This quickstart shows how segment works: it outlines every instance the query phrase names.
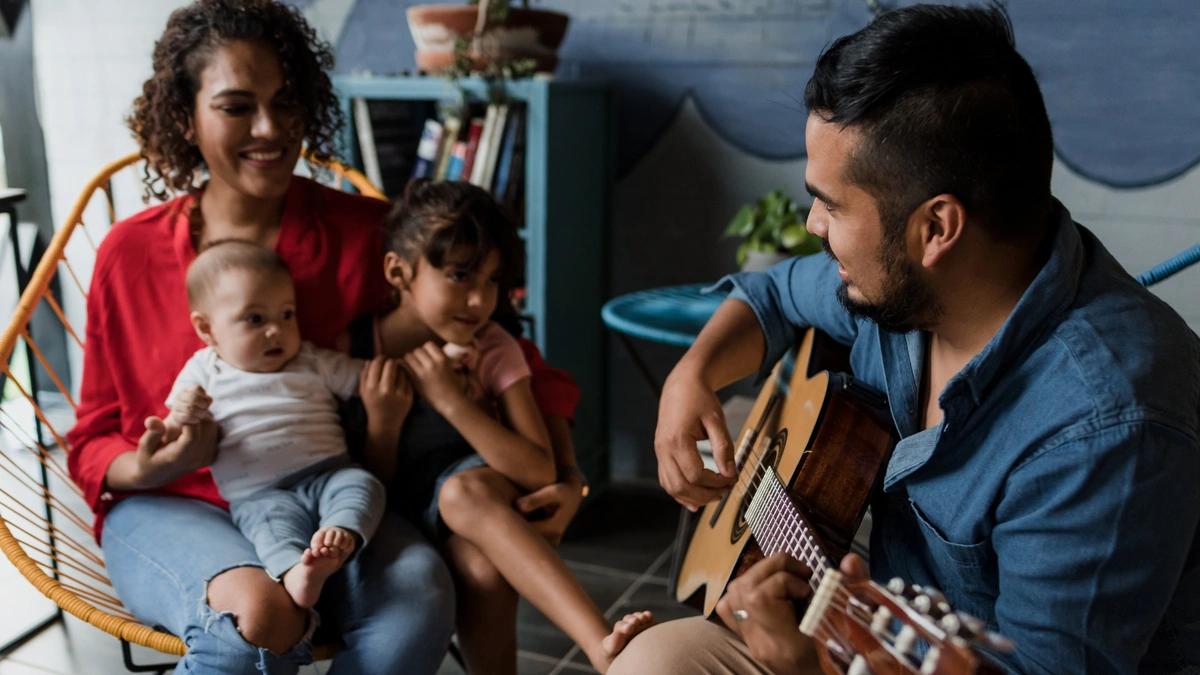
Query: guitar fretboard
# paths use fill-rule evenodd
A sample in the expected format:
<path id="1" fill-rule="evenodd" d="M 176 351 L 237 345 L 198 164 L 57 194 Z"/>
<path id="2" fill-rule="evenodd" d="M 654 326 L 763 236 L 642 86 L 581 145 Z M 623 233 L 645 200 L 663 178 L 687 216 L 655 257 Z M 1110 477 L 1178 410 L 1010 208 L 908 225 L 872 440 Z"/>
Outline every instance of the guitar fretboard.
<path id="1" fill-rule="evenodd" d="M 783 550 L 808 565 L 812 572 L 809 582 L 815 590 L 829 567 L 827 560 L 816 541 L 807 522 L 797 509 L 775 471 L 768 468 L 764 473 L 746 513 L 746 518 L 753 535 L 767 557 Z"/>

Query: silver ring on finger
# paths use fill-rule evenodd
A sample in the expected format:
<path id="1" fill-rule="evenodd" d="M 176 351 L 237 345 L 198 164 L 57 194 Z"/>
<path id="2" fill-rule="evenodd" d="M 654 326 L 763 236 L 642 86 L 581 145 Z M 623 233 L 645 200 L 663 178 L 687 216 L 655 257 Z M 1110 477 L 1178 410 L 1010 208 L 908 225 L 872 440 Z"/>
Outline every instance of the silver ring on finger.
<path id="1" fill-rule="evenodd" d="M 748 612 L 743 609 L 738 609 L 733 611 L 732 615 L 735 621 L 740 623 L 746 621 L 749 617 Z"/>

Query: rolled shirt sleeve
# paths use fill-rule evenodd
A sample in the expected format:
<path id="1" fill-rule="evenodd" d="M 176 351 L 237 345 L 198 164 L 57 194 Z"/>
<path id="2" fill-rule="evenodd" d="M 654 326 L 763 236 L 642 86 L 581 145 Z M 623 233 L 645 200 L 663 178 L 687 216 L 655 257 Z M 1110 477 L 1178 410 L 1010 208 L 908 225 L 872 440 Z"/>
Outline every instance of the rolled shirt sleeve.
<path id="1" fill-rule="evenodd" d="M 726 291 L 731 299 L 746 303 L 754 313 L 763 332 L 766 348 L 757 380 L 765 378 L 775 363 L 798 342 L 801 330 L 812 325 L 843 344 L 851 344 L 858 334 L 858 324 L 837 299 L 837 289 L 841 284 L 836 265 L 825 255 L 812 255 L 785 260 L 762 272 L 744 272 L 727 275 L 706 290 L 710 292 Z"/>

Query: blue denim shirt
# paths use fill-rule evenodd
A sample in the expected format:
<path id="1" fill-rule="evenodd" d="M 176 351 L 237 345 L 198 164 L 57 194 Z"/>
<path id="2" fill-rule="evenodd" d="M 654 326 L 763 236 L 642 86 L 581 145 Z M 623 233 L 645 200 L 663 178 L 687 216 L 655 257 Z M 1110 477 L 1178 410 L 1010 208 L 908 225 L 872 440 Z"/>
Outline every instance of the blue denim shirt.
<path id="1" fill-rule="evenodd" d="M 836 300 L 837 268 L 825 255 L 788 260 L 765 272 L 730 275 L 717 284 L 751 306 L 767 339 L 763 374 L 795 343 L 804 327 L 816 326 L 850 347 L 853 375 L 886 394 L 900 439 L 872 502 L 871 574 L 880 582 L 894 576 L 942 589 L 957 609 L 973 614 L 1016 643 L 1017 653 L 1001 658 L 1008 670 L 1031 673 L 1131 673 L 1200 664 L 1200 401 L 1200 341 L 1175 312 L 1135 282 L 1093 236 L 1062 209 L 1049 258 L 997 334 L 946 386 L 938 399 L 945 418 L 940 426 L 921 430 L 918 401 L 927 333 L 887 333 L 872 322 L 851 317 Z"/>

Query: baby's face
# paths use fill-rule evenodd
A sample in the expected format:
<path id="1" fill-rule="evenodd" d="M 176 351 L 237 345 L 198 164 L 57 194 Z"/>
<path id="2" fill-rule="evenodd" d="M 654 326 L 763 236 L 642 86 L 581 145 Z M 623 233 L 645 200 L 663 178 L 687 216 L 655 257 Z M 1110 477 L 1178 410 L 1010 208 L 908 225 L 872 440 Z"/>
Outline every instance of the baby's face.
<path id="1" fill-rule="evenodd" d="M 275 372 L 280 370 L 298 353 L 301 341 L 295 311 L 296 306 L 294 286 L 288 275 L 245 270 L 232 270 L 223 274 L 214 286 L 201 311 L 207 318 L 210 326 L 209 343 L 223 360 L 236 368 L 251 372 Z"/>

